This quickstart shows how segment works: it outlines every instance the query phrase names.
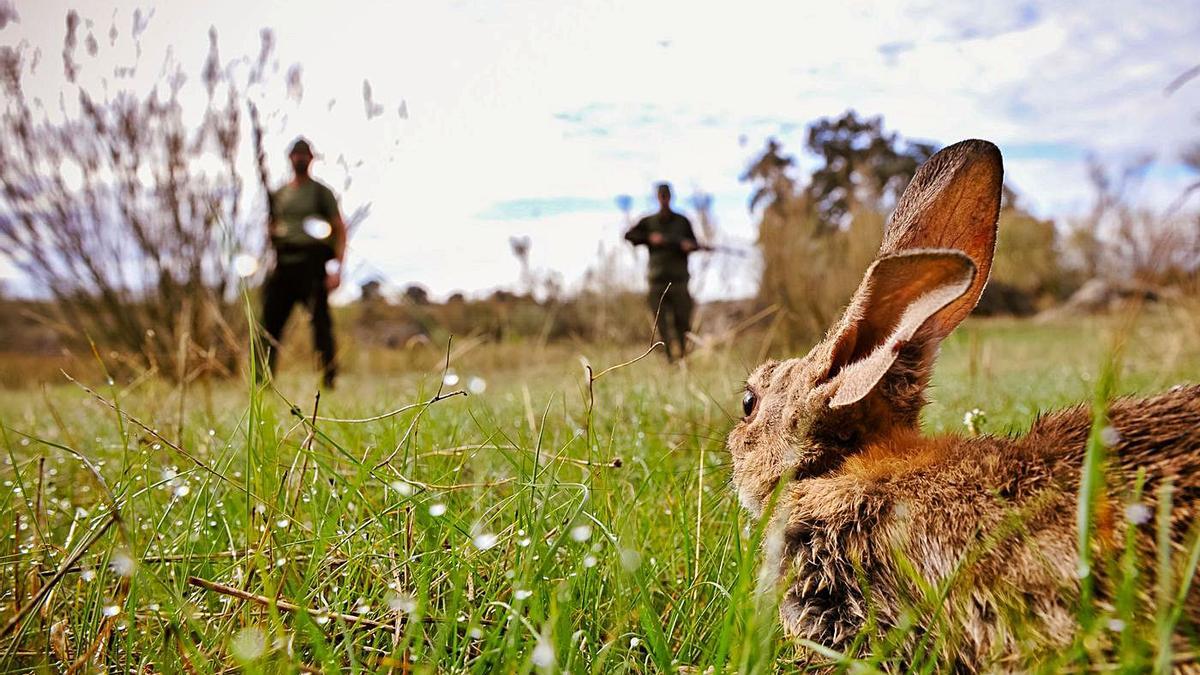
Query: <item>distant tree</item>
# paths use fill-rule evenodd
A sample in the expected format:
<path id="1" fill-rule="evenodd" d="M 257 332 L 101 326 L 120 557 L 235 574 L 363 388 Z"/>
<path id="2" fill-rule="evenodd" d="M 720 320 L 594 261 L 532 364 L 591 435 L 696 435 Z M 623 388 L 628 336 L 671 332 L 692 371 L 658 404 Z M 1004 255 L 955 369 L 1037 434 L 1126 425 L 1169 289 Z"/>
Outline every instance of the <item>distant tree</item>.
<path id="1" fill-rule="evenodd" d="M 806 148 L 822 161 L 811 175 L 805 190 L 810 205 L 826 227 L 839 228 L 846 225 L 853 209 L 858 205 L 877 210 L 887 210 L 901 194 L 916 171 L 938 148 L 933 144 L 903 140 L 897 133 L 884 131 L 882 117 L 860 118 L 855 111 L 851 110 L 836 118 L 823 118 L 808 126 Z"/>
<path id="2" fill-rule="evenodd" d="M 370 303 L 381 302 L 383 299 L 383 285 L 381 281 L 377 279 L 371 279 L 360 285 L 361 296 L 360 294 L 360 301 L 364 303 Z"/>
<path id="3" fill-rule="evenodd" d="M 420 306 L 428 305 L 430 301 L 427 289 L 422 286 L 415 284 L 411 284 L 405 288 L 404 295 L 412 304 Z"/>
<path id="4" fill-rule="evenodd" d="M 795 195 L 795 181 L 789 173 L 794 166 L 794 158 L 781 153 L 782 145 L 774 138 L 770 138 L 761 154 L 755 158 L 739 178 L 743 182 L 750 182 L 754 187 L 748 206 L 749 210 L 753 211 L 761 204 L 765 203 L 767 207 L 780 206 Z"/>

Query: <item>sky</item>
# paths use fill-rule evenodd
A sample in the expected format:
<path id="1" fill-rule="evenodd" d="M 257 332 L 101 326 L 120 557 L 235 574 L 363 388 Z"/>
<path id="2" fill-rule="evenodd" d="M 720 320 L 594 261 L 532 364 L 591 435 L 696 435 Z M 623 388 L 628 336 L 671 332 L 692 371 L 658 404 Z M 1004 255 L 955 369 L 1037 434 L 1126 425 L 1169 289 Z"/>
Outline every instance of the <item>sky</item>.
<path id="1" fill-rule="evenodd" d="M 801 152 L 806 123 L 850 109 L 884 117 L 886 126 L 906 137 L 946 144 L 973 136 L 997 142 L 1005 157 L 1006 178 L 1038 214 L 1066 219 L 1087 209 L 1091 196 L 1084 159 L 1092 152 L 1113 166 L 1154 156 L 1139 197 L 1151 206 L 1169 204 L 1194 177 L 1177 160 L 1181 149 L 1200 140 L 1200 79 L 1165 96 L 1167 84 L 1200 61 L 1200 4 L 1194 0 L 986 2 L 673 2 L 319 2 L 134 2 L 17 0 L 0 32 L 0 44 L 41 49 L 45 64 L 30 85 L 48 98 L 66 90 L 60 61 L 66 11 L 75 6 L 102 40 L 95 73 L 138 58 L 142 77 L 152 77 L 168 50 L 191 72 L 198 73 L 207 50 L 209 26 L 217 30 L 222 59 L 257 55 L 262 27 L 274 29 L 280 68 L 276 86 L 255 93 L 263 109 L 274 111 L 267 128 L 273 176 L 285 176 L 285 147 L 297 134 L 308 136 L 321 156 L 313 171 L 340 194 L 345 212 L 370 202 L 371 211 L 350 242 L 348 266 L 352 282 L 377 277 L 397 288 L 418 281 L 439 298 L 459 290 L 477 296 L 497 287 L 518 288 L 519 268 L 508 239 L 529 236 L 532 268 L 572 287 L 606 254 L 609 274 L 635 281 L 639 262 L 619 239 L 626 224 L 614 198 L 632 194 L 636 212 L 651 211 L 653 182 L 671 181 L 685 214 L 694 191 L 712 193 L 720 243 L 748 248 L 753 242 L 755 217 L 746 210 L 750 188 L 737 178 L 768 137 L 777 137 L 806 170 L 815 161 Z M 700 292 L 707 298 L 748 295 L 756 285 L 754 258 L 715 255 Z M 151 16 L 137 58 L 125 37 L 136 8 Z M 282 72 L 299 63 L 304 95 L 298 102 L 288 97 Z M 366 113 L 364 80 L 380 109 Z M 113 24 L 119 29 L 116 48 L 104 38 Z"/>

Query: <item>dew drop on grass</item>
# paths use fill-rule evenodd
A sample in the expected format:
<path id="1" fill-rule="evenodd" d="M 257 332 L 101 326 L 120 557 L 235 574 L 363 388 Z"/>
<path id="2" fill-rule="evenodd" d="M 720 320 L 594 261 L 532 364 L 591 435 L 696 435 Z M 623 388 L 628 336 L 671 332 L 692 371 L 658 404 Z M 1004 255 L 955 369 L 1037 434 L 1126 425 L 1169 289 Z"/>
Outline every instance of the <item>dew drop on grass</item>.
<path id="1" fill-rule="evenodd" d="M 245 253 L 240 253 L 233 258 L 233 268 L 235 272 L 239 277 L 246 278 L 253 276 L 257 271 L 259 266 L 257 258 L 252 255 Z"/>
<path id="2" fill-rule="evenodd" d="M 289 519 L 283 518 L 276 521 L 276 527 L 279 529 L 287 529 L 290 523 Z"/>
<path id="3" fill-rule="evenodd" d="M 583 560 L 583 566 L 586 568 L 590 568 L 595 567 L 598 561 L 596 557 L 592 555 L 587 555 Z"/>
<path id="4" fill-rule="evenodd" d="M 1107 622 L 1107 626 L 1111 631 L 1120 633 L 1124 631 L 1126 627 L 1126 623 L 1122 620 L 1117 618 L 1113 618 Z"/>
<path id="5" fill-rule="evenodd" d="M 450 387 L 454 386 L 458 384 L 460 380 L 459 376 L 453 371 L 447 371 L 443 378 L 443 384 Z"/>
<path id="6" fill-rule="evenodd" d="M 136 562 L 126 551 L 117 551 L 112 556 L 110 560 L 110 567 L 116 575 L 123 577 L 128 577 L 132 576 L 136 568 Z"/>
<path id="7" fill-rule="evenodd" d="M 110 618 L 117 616 L 120 612 L 120 606 L 113 604 L 107 605 L 103 608 L 103 615 Z"/>
<path id="8" fill-rule="evenodd" d="M 264 654 L 266 647 L 265 637 L 261 629 L 252 626 L 241 629 L 231 642 L 231 651 L 238 658 L 244 661 L 255 661 Z"/>
<path id="9" fill-rule="evenodd" d="M 479 640 L 483 638 L 483 632 L 480 628 L 476 627 L 472 627 L 468 632 L 469 637 L 474 640 Z"/>
<path id="10" fill-rule="evenodd" d="M 582 524 L 577 526 L 576 526 L 570 531 L 570 535 L 573 540 L 577 542 L 583 542 L 589 539 L 592 533 L 592 527 L 587 524 Z"/>
<path id="11" fill-rule="evenodd" d="M 403 593 L 398 593 L 390 596 L 387 602 L 390 609 L 395 612 L 406 613 L 404 614 L 415 612 L 417 605 L 416 600 L 410 595 Z"/>
<path id="12" fill-rule="evenodd" d="M 390 484 L 391 488 L 398 494 L 402 496 L 408 496 L 412 495 L 414 490 L 412 484 L 403 480 L 397 480 Z"/>
<path id="13" fill-rule="evenodd" d="M 1121 438 L 1117 430 L 1113 426 L 1109 425 L 1102 428 L 1099 435 L 1101 441 L 1105 446 L 1110 448 L 1115 446 L 1120 443 Z"/>
<path id="14" fill-rule="evenodd" d="M 1150 521 L 1152 514 L 1151 510 L 1146 504 L 1135 503 L 1127 506 L 1124 512 L 1126 520 L 1135 525 L 1143 525 Z"/>
<path id="15" fill-rule="evenodd" d="M 620 551 L 620 559 L 622 567 L 628 571 L 634 571 L 641 565 L 641 554 L 635 550 L 626 548 Z"/>
<path id="16" fill-rule="evenodd" d="M 515 591 L 514 596 L 516 600 L 523 600 L 528 598 L 532 596 L 532 591 L 524 589 L 519 589 Z"/>
<path id="17" fill-rule="evenodd" d="M 445 514 L 447 509 L 446 505 L 442 503 L 438 502 L 430 505 L 428 510 L 430 515 L 434 517 L 439 517 Z"/>
<path id="18" fill-rule="evenodd" d="M 485 551 L 495 547 L 498 542 L 498 538 L 495 534 L 487 532 L 483 532 L 474 536 L 472 541 L 474 546 L 481 551 Z"/>
<path id="19" fill-rule="evenodd" d="M 535 666 L 544 668 L 552 666 L 555 658 L 553 646 L 543 638 L 539 638 L 538 642 L 533 651 L 531 656 L 531 660 Z"/>
<path id="20" fill-rule="evenodd" d="M 190 492 L 190 488 L 187 483 L 182 483 L 174 488 L 173 494 L 177 498 L 182 498 L 187 496 Z"/>
<path id="21" fill-rule="evenodd" d="M 477 376 L 473 376 L 468 381 L 467 387 L 470 393 L 477 395 L 484 393 L 486 391 L 487 385 L 486 381 L 482 378 Z"/>
<path id="22" fill-rule="evenodd" d="M 91 569 L 84 569 L 81 573 L 81 579 L 85 582 L 90 582 L 94 580 L 96 575 L 95 571 Z"/>

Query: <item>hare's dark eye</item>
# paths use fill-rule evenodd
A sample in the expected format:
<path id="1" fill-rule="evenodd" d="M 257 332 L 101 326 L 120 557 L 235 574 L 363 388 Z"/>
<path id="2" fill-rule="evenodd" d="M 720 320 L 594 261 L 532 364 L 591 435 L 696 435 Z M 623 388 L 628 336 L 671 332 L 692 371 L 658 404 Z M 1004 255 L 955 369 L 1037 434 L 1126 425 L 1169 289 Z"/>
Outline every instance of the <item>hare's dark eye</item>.
<path id="1" fill-rule="evenodd" d="M 742 402 L 743 410 L 745 416 L 748 417 L 754 412 L 758 401 L 757 395 L 753 391 L 747 390 L 744 395 Z"/>

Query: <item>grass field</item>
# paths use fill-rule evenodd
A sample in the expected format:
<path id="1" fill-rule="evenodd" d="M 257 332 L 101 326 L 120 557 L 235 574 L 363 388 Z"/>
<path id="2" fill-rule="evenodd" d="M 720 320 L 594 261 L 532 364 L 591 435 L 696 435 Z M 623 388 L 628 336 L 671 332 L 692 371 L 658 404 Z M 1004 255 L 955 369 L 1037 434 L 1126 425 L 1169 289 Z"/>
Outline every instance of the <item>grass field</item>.
<path id="1" fill-rule="evenodd" d="M 458 344 L 444 384 L 438 348 L 406 359 L 402 372 L 381 355 L 353 355 L 340 388 L 321 397 L 314 424 L 314 374 L 297 368 L 284 372 L 275 391 L 237 382 L 194 382 L 184 389 L 156 379 L 120 384 L 85 381 L 95 394 L 62 379 L 0 391 L 3 461 L 0 501 L 0 613 L 8 633 L 0 643 L 0 669 L 56 672 L 70 664 L 125 672 L 355 670 L 510 672 L 765 672 L 791 668 L 803 655 L 779 638 L 771 594 L 756 593 L 758 532 L 731 496 L 723 438 L 737 414 L 742 379 L 762 355 L 758 338 L 749 338 L 735 350 L 698 354 L 685 369 L 670 367 L 655 355 L 605 374 L 588 385 L 584 360 L 597 372 L 640 355 L 642 348 Z M 1054 322 L 972 320 L 944 344 L 925 423 L 928 430 L 964 432 L 964 412 L 980 408 L 982 431 L 1001 434 L 1027 428 L 1037 411 L 1089 398 L 1116 333 L 1125 335 L 1119 392 L 1150 393 L 1200 378 L 1200 321 L 1194 313 L 1163 309 L 1142 317 L 1123 332 L 1116 317 Z M 434 396 L 440 388 L 473 392 L 383 415 Z M 1073 659 L 1104 658 L 1085 649 Z"/>

